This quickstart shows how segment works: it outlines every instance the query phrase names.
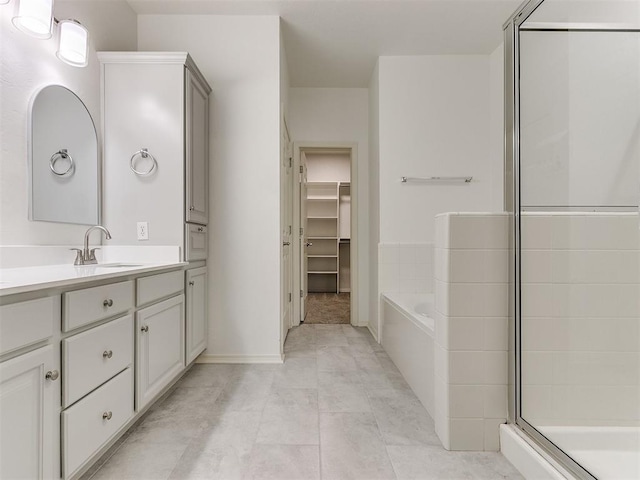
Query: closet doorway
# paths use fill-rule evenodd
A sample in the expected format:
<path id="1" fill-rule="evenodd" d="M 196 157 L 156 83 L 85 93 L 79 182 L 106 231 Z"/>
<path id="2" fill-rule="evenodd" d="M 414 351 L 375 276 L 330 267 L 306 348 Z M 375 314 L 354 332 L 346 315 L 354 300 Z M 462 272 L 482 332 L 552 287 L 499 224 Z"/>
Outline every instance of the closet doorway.
<path id="1" fill-rule="evenodd" d="M 296 160 L 299 177 L 294 188 L 294 218 L 299 236 L 294 262 L 298 269 L 294 276 L 299 286 L 300 296 L 294 310 L 294 323 L 353 324 L 357 318 L 354 314 L 355 296 L 355 267 L 357 226 L 355 204 L 356 189 L 354 171 L 355 145 L 313 145 L 296 145 Z"/>

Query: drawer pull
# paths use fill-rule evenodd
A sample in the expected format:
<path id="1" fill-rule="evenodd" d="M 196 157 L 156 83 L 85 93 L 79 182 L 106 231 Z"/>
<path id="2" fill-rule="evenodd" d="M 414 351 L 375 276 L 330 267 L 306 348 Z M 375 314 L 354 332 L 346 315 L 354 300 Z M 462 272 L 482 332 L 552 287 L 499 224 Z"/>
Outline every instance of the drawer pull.
<path id="1" fill-rule="evenodd" d="M 142 327 L 141 326 L 141 331 L 143 332 L 147 332 L 149 331 L 149 327 L 150 326 L 146 325 Z"/>
<path id="2" fill-rule="evenodd" d="M 108 359 L 112 358 L 113 354 L 114 353 L 110 350 L 107 350 L 103 352 L 103 358 L 107 358 Z"/>
<path id="3" fill-rule="evenodd" d="M 104 412 L 102 416 L 103 420 L 111 420 L 112 416 L 112 412 L 110 411 L 106 411 L 108 412 Z"/>
<path id="4" fill-rule="evenodd" d="M 113 306 L 113 300 L 111 299 L 107 299 L 103 301 L 103 306 L 105 307 L 109 307 Z"/>
<path id="5" fill-rule="evenodd" d="M 190 206 L 189 209 L 190 211 L 194 211 L 195 209 L 195 207 L 194 206 Z"/>
<path id="6" fill-rule="evenodd" d="M 189 285 L 192 286 L 194 286 L 194 281 L 189 281 Z"/>
<path id="7" fill-rule="evenodd" d="M 199 232 L 203 232 L 204 230 L 204 228 L 202 227 L 198 227 L 197 230 Z"/>
<path id="8" fill-rule="evenodd" d="M 49 371 L 45 374 L 45 378 L 48 380 L 54 381 L 58 379 L 59 375 L 59 372 L 56 370 L 52 370 L 54 371 Z"/>

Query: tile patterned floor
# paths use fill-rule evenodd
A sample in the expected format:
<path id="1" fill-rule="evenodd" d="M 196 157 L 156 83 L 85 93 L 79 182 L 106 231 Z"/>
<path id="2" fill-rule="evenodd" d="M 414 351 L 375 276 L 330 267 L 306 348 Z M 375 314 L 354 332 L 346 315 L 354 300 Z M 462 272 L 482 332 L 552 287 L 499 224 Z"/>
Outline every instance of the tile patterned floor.
<path id="1" fill-rule="evenodd" d="M 500 453 L 447 452 L 440 445 L 431 419 L 389 358 L 366 329 L 342 325 L 303 325 L 290 331 L 285 347 L 287 355 L 284 365 L 195 365 L 168 397 L 158 404 L 85 478 L 94 480 L 117 479 L 155 480 L 166 479 L 245 479 L 304 480 L 308 479 L 363 480 L 388 479 L 408 480 L 517 479 L 522 478 Z"/>

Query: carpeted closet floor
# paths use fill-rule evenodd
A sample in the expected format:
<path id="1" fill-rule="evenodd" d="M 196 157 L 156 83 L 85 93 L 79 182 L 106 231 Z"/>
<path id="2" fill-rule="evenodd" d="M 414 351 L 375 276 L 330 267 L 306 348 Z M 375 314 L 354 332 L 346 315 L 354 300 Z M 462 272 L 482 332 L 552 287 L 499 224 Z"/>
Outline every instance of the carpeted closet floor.
<path id="1" fill-rule="evenodd" d="M 350 324 L 350 293 L 309 293 L 307 297 L 308 307 L 308 312 L 304 324 Z"/>

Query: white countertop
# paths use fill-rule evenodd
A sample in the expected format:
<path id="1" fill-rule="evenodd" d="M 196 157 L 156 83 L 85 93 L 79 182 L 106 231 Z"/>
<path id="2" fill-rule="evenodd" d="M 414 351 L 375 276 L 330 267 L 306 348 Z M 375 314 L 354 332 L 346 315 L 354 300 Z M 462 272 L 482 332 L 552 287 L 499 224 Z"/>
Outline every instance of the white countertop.
<path id="1" fill-rule="evenodd" d="M 0 296 L 4 296 L 28 292 L 48 288 L 74 286 L 96 280 L 105 280 L 156 271 L 182 267 L 188 265 L 188 262 L 172 261 L 148 263 L 137 262 L 123 263 L 117 262 L 93 265 L 78 266 L 70 265 L 50 265 L 0 269 Z"/>

